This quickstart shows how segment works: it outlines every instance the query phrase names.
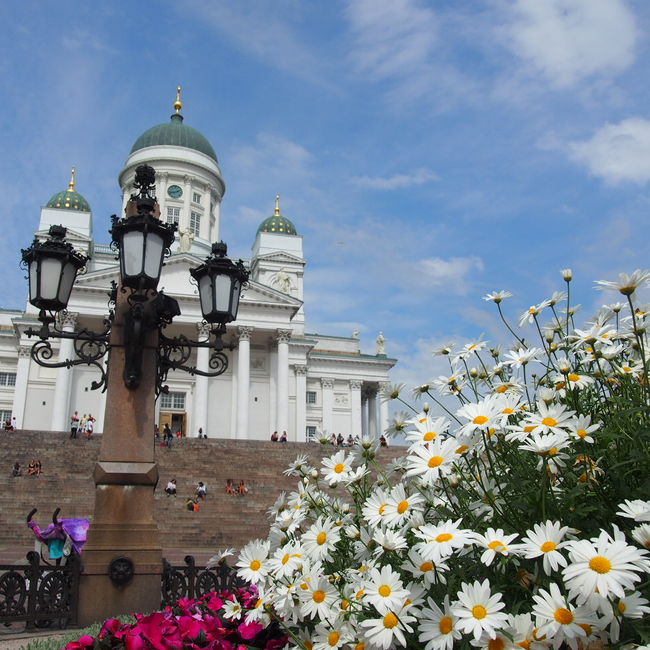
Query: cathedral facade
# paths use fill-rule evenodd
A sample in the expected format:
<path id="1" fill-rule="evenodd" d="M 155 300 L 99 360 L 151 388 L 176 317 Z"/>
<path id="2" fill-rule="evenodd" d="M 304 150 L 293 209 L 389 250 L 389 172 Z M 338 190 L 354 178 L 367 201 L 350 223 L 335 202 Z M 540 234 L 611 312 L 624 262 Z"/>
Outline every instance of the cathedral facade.
<path id="1" fill-rule="evenodd" d="M 244 261 L 250 273 L 249 285 L 241 299 L 237 321 L 229 325 L 224 340 L 236 343 L 226 373 L 211 378 L 170 371 L 167 383 L 170 391 L 157 397 L 155 421 L 187 436 L 197 436 L 200 430 L 209 437 L 268 439 L 272 431 L 287 432 L 289 441 L 307 441 L 323 433 L 379 436 L 388 424 L 388 406 L 378 398 L 396 361 L 386 356 L 381 334 L 373 354 L 361 353 L 358 333 L 343 337 L 310 333 L 305 319 L 304 276 L 306 269 L 302 237 L 291 220 L 282 215 L 278 196 L 273 214 L 262 222 L 254 235 L 251 258 Z M 196 286 L 190 283 L 189 268 L 196 267 L 209 255 L 212 243 L 220 240 L 221 207 L 225 186 L 216 153 L 208 140 L 198 131 L 185 124 L 178 95 L 170 121 L 148 129 L 135 142 L 119 175 L 123 210 L 133 192 L 136 166 L 146 163 L 156 169 L 156 194 L 164 221 L 178 225 L 175 243 L 163 269 L 159 287 L 179 302 L 181 313 L 168 328 L 169 335 L 183 334 L 198 341 L 206 335 Z M 0 416 L 3 422 L 14 417 L 17 428 L 67 430 L 73 411 L 96 417 L 95 431 L 102 432 L 107 394 L 89 389 L 99 371 L 84 365 L 56 369 L 39 366 L 29 355 L 34 341 L 24 333 L 31 327 L 39 327 L 35 309 L 28 304 L 26 311 L 0 310 Z M 66 226 L 68 242 L 90 258 L 83 273 L 78 276 L 66 312 L 61 314 L 59 326 L 71 333 L 85 328 L 100 332 L 107 313 L 107 293 L 113 281 L 120 283 L 118 262 L 110 245 L 94 240 L 92 211 L 87 200 L 77 191 L 74 173 L 67 189 L 54 195 L 42 209 L 35 237 L 45 239 L 51 225 Z M 52 339 L 55 355 L 61 361 L 74 356 L 73 341 Z M 198 368 L 207 370 L 208 354 L 200 348 L 191 362 Z"/>

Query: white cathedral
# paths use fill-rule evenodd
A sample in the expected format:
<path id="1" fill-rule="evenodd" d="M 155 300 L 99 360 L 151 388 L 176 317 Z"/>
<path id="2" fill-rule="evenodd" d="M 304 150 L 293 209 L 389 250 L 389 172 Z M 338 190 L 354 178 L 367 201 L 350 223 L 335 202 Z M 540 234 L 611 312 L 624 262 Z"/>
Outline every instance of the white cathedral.
<path id="1" fill-rule="evenodd" d="M 388 406 L 378 398 L 396 361 L 386 356 L 381 333 L 374 354 L 362 354 L 357 331 L 349 338 L 310 333 L 306 329 L 303 286 L 306 261 L 303 250 L 303 239 L 292 222 L 281 214 L 278 196 L 273 215 L 263 221 L 255 234 L 251 258 L 244 261 L 250 273 L 249 287 L 242 296 L 237 321 L 229 325 L 225 339 L 237 342 L 225 374 L 211 378 L 175 371 L 168 373 L 168 393 L 160 395 L 156 403 L 156 422 L 188 436 L 197 436 L 200 430 L 209 437 L 268 440 L 272 431 L 287 432 L 289 441 L 310 441 L 322 432 L 356 436 L 379 436 L 388 425 Z M 212 242 L 220 240 L 221 208 L 225 185 L 216 154 L 210 142 L 198 131 L 184 123 L 179 90 L 170 121 L 148 129 L 135 142 L 118 177 L 122 195 L 122 214 L 132 193 L 136 167 L 146 162 L 156 170 L 156 194 L 164 221 L 179 225 L 171 256 L 167 259 L 158 285 L 179 302 L 182 313 L 168 329 L 196 340 L 205 335 L 196 286 L 190 283 L 188 268 L 197 266 L 210 254 Z M 13 420 L 19 429 L 68 430 L 72 412 L 95 416 L 95 432 L 102 432 L 107 393 L 89 389 L 99 372 L 86 364 L 59 369 L 42 367 L 31 358 L 30 351 L 35 339 L 26 337 L 25 330 L 39 327 L 36 309 L 28 304 L 26 311 L 0 309 L 0 421 Z M 119 283 L 119 269 L 113 249 L 93 239 L 93 215 L 88 201 L 76 190 L 74 170 L 68 189 L 54 195 L 41 211 L 36 237 L 46 240 L 50 225 L 65 225 L 69 242 L 89 258 L 84 272 L 78 276 L 67 309 L 58 325 L 68 332 L 86 328 L 99 332 L 108 312 L 107 293 L 113 280 Z M 73 357 L 74 351 L 72 339 L 51 339 L 58 361 Z M 207 371 L 208 351 L 200 348 L 192 363 Z"/>

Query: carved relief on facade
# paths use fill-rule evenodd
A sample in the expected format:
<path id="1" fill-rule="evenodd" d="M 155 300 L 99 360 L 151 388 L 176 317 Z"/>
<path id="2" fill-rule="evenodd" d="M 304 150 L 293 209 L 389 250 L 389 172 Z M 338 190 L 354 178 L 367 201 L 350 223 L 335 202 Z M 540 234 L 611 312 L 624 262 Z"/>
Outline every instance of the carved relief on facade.
<path id="1" fill-rule="evenodd" d="M 349 397 L 347 393 L 335 393 L 334 396 L 334 400 L 336 405 L 341 406 L 348 406 L 349 404 Z"/>

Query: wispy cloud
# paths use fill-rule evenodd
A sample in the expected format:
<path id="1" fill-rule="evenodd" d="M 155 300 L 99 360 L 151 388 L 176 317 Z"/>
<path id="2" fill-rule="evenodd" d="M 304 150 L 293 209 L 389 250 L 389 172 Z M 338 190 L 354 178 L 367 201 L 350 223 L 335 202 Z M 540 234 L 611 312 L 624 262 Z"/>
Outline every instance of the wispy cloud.
<path id="1" fill-rule="evenodd" d="M 401 173 L 386 177 L 356 176 L 352 178 L 352 182 L 361 187 L 379 190 L 392 190 L 405 188 L 424 184 L 439 181 L 440 177 L 430 169 L 421 168 L 409 173 Z"/>
<path id="2" fill-rule="evenodd" d="M 567 88 L 589 78 L 614 76 L 627 68 L 634 62 L 638 32 L 633 14 L 623 0 L 550 0 L 543 2 L 536 0 L 518 0 L 510 10 L 511 21 L 506 31 L 510 38 L 509 46 L 525 63 L 533 73 L 540 74 L 554 87 Z"/>
<path id="3" fill-rule="evenodd" d="M 595 132 L 589 140 L 569 142 L 566 149 L 572 160 L 587 167 L 591 174 L 602 179 L 608 184 L 616 184 L 628 181 L 639 184 L 646 184 L 650 179 L 650 121 L 636 117 L 624 120 L 617 124 L 607 124 Z"/>

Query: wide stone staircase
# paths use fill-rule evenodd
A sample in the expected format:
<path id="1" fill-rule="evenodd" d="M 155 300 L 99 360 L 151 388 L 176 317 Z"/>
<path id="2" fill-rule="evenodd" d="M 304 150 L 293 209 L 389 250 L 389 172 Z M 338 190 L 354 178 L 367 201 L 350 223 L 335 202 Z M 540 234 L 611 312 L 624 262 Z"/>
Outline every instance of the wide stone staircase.
<path id="1" fill-rule="evenodd" d="M 156 517 L 159 524 L 163 549 L 219 549 L 227 547 L 239 548 L 252 538 L 266 537 L 269 527 L 267 512 L 281 492 L 295 490 L 297 479 L 283 476 L 283 470 L 300 454 L 308 455 L 312 464 L 318 466 L 322 458 L 335 452 L 338 448 L 305 443 L 281 443 L 216 439 L 175 439 L 172 449 L 155 445 L 160 480 L 156 492 Z M 39 508 L 35 520 L 42 526 L 47 525 L 55 508 L 61 507 L 60 517 L 91 517 L 94 505 L 94 487 L 92 472 L 99 453 L 101 438 L 69 440 L 67 434 L 54 432 L 18 431 L 11 433 L 0 432 L 0 547 L 27 547 L 33 543 L 33 537 L 25 523 L 26 514 L 34 507 Z M 197 513 L 186 510 L 187 497 L 193 496 L 198 480 L 207 484 L 208 493 Z M 250 491 L 244 496 L 230 496 L 225 493 L 226 479 L 233 479 L 235 485 L 243 478 Z M 388 462 L 404 453 L 404 447 L 379 449 L 379 462 Z M 44 473 L 37 477 L 26 476 L 27 464 L 33 459 L 40 459 Z M 163 489 L 171 478 L 177 479 L 178 497 L 168 497 Z M 11 470 L 15 461 L 21 464 L 23 476 L 12 479 Z"/>

